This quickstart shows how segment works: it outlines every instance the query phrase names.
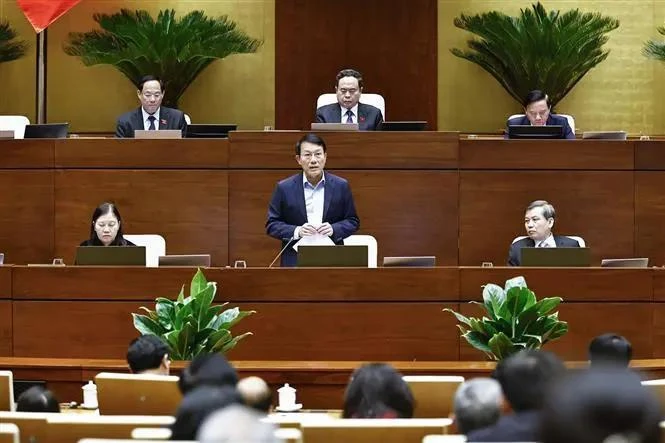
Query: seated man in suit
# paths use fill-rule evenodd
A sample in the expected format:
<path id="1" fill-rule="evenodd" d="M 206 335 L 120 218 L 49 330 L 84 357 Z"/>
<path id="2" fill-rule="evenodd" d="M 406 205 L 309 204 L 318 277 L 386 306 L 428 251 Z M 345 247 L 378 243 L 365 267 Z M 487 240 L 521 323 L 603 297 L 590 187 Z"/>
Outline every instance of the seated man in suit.
<path id="1" fill-rule="evenodd" d="M 515 242 L 510 246 L 508 262 L 509 266 L 520 266 L 521 262 L 521 249 L 527 247 L 580 247 L 579 242 L 566 236 L 552 235 L 552 229 L 555 218 L 555 209 L 550 203 L 544 200 L 538 200 L 533 202 L 527 207 L 525 215 L 525 227 L 528 237 L 522 239 Z"/>
<path id="2" fill-rule="evenodd" d="M 330 237 L 334 243 L 341 245 L 344 239 L 357 231 L 359 224 L 350 187 L 346 180 L 330 173 L 323 174 L 327 156 L 325 142 L 315 134 L 310 133 L 302 137 L 296 144 L 296 160 L 304 171 L 279 182 L 275 188 L 269 205 L 266 226 L 267 234 L 282 241 L 281 266 L 296 266 L 297 256 L 292 247 L 300 238 L 317 234 Z"/>
<path id="3" fill-rule="evenodd" d="M 535 90 L 528 93 L 523 103 L 524 107 L 525 115 L 513 118 L 508 120 L 507 126 L 526 126 L 530 125 L 534 126 L 553 125 L 563 127 L 563 138 L 568 139 L 575 139 L 575 135 L 572 130 L 566 117 L 550 113 L 551 109 L 547 95 L 543 92 L 539 90 Z M 508 137 L 508 132 L 506 128 L 505 136 Z"/>
<path id="4" fill-rule="evenodd" d="M 339 102 L 323 106 L 316 111 L 315 121 L 319 123 L 357 123 L 360 130 L 377 130 L 383 119 L 381 111 L 377 108 L 367 104 L 359 103 L 363 87 L 363 80 L 361 72 L 351 69 L 344 69 L 337 74 L 335 91 Z"/>
<path id="5" fill-rule="evenodd" d="M 117 121 L 116 137 L 121 138 L 134 138 L 134 130 L 158 130 L 179 129 L 183 131 L 187 128 L 184 113 L 176 109 L 161 106 L 164 94 L 163 82 L 155 76 L 147 75 L 142 78 L 138 86 L 137 95 L 141 103 L 141 107 L 120 116 Z"/>

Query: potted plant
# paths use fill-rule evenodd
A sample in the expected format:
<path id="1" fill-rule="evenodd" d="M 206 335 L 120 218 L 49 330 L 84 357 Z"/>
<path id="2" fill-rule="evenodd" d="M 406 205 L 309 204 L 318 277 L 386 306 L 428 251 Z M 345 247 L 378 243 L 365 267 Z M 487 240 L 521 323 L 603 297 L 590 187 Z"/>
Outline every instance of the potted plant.
<path id="1" fill-rule="evenodd" d="M 18 40 L 16 31 L 10 26 L 8 22 L 4 21 L 0 23 L 0 63 L 12 61 L 20 58 L 24 56 L 27 50 L 27 43 L 22 40 Z"/>
<path id="2" fill-rule="evenodd" d="M 92 16 L 102 29 L 83 33 L 69 33 L 69 41 L 63 50 L 69 55 L 79 57 L 86 66 L 102 64 L 112 65 L 124 74 L 133 84 L 138 85 L 143 75 L 154 74 L 163 80 L 165 92 L 163 105 L 177 108 L 178 101 L 186 89 L 206 67 L 216 60 L 222 59 L 232 54 L 253 53 L 262 45 L 261 41 L 250 37 L 237 27 L 236 23 L 225 16 L 214 18 L 207 17 L 203 11 L 192 11 L 176 20 L 175 10 L 161 10 L 155 21 L 146 10 L 132 11 L 124 9 L 112 15 L 97 13 Z"/>
<path id="3" fill-rule="evenodd" d="M 665 42 L 661 41 L 660 42 L 653 40 L 648 40 L 645 44 L 643 48 L 642 52 L 646 57 L 661 61 L 665 61 Z M 658 33 L 665 36 L 665 25 L 657 28 Z"/>
<path id="4" fill-rule="evenodd" d="M 567 323 L 558 319 L 558 312 L 552 312 L 562 300 L 560 297 L 544 298 L 538 301 L 534 292 L 529 289 L 524 277 L 517 277 L 506 281 L 504 289 L 494 283 L 483 286 L 483 303 L 469 302 L 483 307 L 485 314 L 481 318 L 465 316 L 450 309 L 443 310 L 452 313 L 461 324 L 457 324 L 463 338 L 475 348 L 486 354 L 490 359 L 500 360 L 523 349 L 538 349 L 548 342 L 562 337 L 568 330 Z"/>
<path id="5" fill-rule="evenodd" d="M 608 40 L 607 33 L 619 27 L 619 20 L 596 13 L 583 13 L 578 9 L 562 12 L 557 10 L 549 11 L 539 2 L 532 5 L 532 9 L 522 9 L 519 17 L 512 17 L 498 11 L 492 11 L 475 15 L 461 15 L 454 20 L 454 26 L 475 34 L 478 38 L 467 40 L 468 50 L 455 48 L 450 50 L 454 55 L 474 63 L 492 75 L 511 96 L 521 104 L 528 92 L 536 89 L 546 91 L 553 107 L 593 68 L 607 58 L 610 52 L 602 48 Z"/>
<path id="6" fill-rule="evenodd" d="M 140 307 L 147 315 L 132 313 L 134 327 L 143 335 L 152 334 L 161 338 L 170 348 L 170 357 L 175 360 L 189 360 L 202 353 L 220 352 L 225 353 L 236 346 L 239 341 L 253 333 L 249 332 L 233 337 L 230 329 L 244 318 L 255 313 L 255 311 L 240 311 L 238 307 L 222 310 L 228 303 L 212 306 L 217 290 L 217 282 L 208 282 L 199 268 L 191 281 L 188 297 L 184 296 L 185 288 L 184 284 L 175 301 L 161 297 L 156 299 L 155 311 Z"/>

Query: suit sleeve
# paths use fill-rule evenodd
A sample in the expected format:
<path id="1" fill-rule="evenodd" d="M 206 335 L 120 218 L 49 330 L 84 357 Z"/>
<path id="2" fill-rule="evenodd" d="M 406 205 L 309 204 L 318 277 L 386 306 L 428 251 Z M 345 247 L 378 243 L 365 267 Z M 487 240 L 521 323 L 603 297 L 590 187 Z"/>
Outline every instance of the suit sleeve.
<path id="1" fill-rule="evenodd" d="M 183 137 L 186 132 L 187 127 L 187 123 L 186 121 L 184 112 L 181 112 L 180 118 L 177 129 L 181 129 L 181 130 L 183 134 Z"/>
<path id="2" fill-rule="evenodd" d="M 339 242 L 348 237 L 358 230 L 360 223 L 360 221 L 357 215 L 351 190 L 348 182 L 344 182 L 343 199 L 343 208 L 344 218 L 338 222 L 331 224 L 333 231 L 332 238 L 334 242 Z"/>
<path id="3" fill-rule="evenodd" d="M 508 264 L 510 266 L 520 266 L 520 259 L 519 257 L 520 251 L 519 247 L 518 249 L 514 243 L 510 247 L 509 251 Z"/>
<path id="4" fill-rule="evenodd" d="M 375 120 L 374 125 L 374 130 L 379 130 L 380 126 L 383 121 L 383 117 L 381 112 L 382 111 L 378 110 Z"/>
<path id="5" fill-rule="evenodd" d="M 118 138 L 126 138 L 131 137 L 131 136 L 127 130 L 125 123 L 122 119 L 118 119 L 117 122 L 115 137 Z"/>
<path id="6" fill-rule="evenodd" d="M 321 111 L 322 108 L 320 108 L 316 110 L 315 118 L 315 122 L 320 123 L 327 123 L 327 122 L 322 112 Z"/>
<path id="7" fill-rule="evenodd" d="M 275 188 L 269 204 L 268 213 L 268 217 L 266 223 L 266 233 L 270 236 L 283 241 L 287 241 L 293 238 L 294 232 L 297 226 L 289 223 L 284 220 L 283 209 L 285 197 L 283 189 L 278 184 Z"/>
<path id="8" fill-rule="evenodd" d="M 576 139 L 575 135 L 572 130 L 566 118 L 564 118 L 564 138 L 567 139 Z"/>

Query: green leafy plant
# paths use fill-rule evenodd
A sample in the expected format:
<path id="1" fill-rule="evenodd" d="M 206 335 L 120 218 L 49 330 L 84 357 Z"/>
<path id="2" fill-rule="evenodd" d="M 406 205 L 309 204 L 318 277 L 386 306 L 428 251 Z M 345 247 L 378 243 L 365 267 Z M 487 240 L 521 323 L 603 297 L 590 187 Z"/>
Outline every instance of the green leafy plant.
<path id="1" fill-rule="evenodd" d="M 483 286 L 483 303 L 469 302 L 482 307 L 487 315 L 481 318 L 467 317 L 450 309 L 443 310 L 452 313 L 461 324 L 457 324 L 463 338 L 475 348 L 483 352 L 491 359 L 499 360 L 524 349 L 538 349 L 548 342 L 562 337 L 568 330 L 567 323 L 558 319 L 558 312 L 552 312 L 563 299 L 556 297 L 537 300 L 534 292 L 529 289 L 523 277 L 517 277 L 506 281 L 504 289 L 494 283 Z"/>
<path id="2" fill-rule="evenodd" d="M 224 58 L 232 54 L 253 53 L 261 46 L 262 42 L 250 37 L 237 28 L 236 24 L 226 16 L 214 18 L 207 17 L 203 11 L 192 11 L 176 20 L 174 10 L 161 10 L 155 21 L 146 10 L 131 11 L 123 8 L 120 12 L 111 15 L 98 13 L 92 16 L 102 29 L 83 33 L 70 33 L 68 43 L 63 50 L 69 55 L 79 57 L 86 66 L 105 64 L 114 66 L 137 86 L 144 75 L 150 74 L 158 76 L 164 81 L 165 95 L 163 102 L 165 106 L 177 106 L 178 101 L 187 88 L 206 67 L 216 60 Z"/>
<path id="3" fill-rule="evenodd" d="M 665 62 L 665 41 L 648 40 L 645 44 L 643 48 L 642 52 L 646 57 Z M 657 31 L 662 35 L 665 36 L 665 26 L 657 27 Z"/>
<path id="4" fill-rule="evenodd" d="M 25 41 L 17 39 L 17 32 L 12 28 L 8 22 L 4 21 L 0 23 L 0 63 L 12 61 L 23 57 L 26 53 L 28 46 Z"/>
<path id="5" fill-rule="evenodd" d="M 475 15 L 461 15 L 454 20 L 454 26 L 475 34 L 478 38 L 467 40 L 468 50 L 450 49 L 453 54 L 476 64 L 492 75 L 511 96 L 521 103 L 529 91 L 537 89 L 546 91 L 553 106 L 557 104 L 589 71 L 607 58 L 610 52 L 601 48 L 608 40 L 607 33 L 619 27 L 619 21 L 613 18 L 605 17 L 598 13 L 583 13 L 576 9 L 563 12 L 557 10 L 549 11 L 539 2 L 532 5 L 532 9 L 522 9 L 519 17 L 512 17 L 497 11 L 493 11 Z"/>
<path id="6" fill-rule="evenodd" d="M 154 311 L 141 307 L 147 315 L 132 313 L 134 327 L 143 335 L 152 334 L 160 337 L 166 342 L 170 350 L 171 358 L 177 360 L 189 360 L 198 355 L 204 353 L 220 352 L 225 353 L 236 346 L 239 341 L 253 333 L 249 332 L 233 337 L 230 329 L 244 318 L 255 313 L 255 311 L 240 311 L 238 307 L 221 311 L 228 303 L 212 306 L 217 290 L 217 282 L 208 282 L 199 268 L 191 281 L 189 296 L 184 296 L 185 284 L 181 289 L 176 301 L 161 297 L 156 299 L 156 307 Z"/>

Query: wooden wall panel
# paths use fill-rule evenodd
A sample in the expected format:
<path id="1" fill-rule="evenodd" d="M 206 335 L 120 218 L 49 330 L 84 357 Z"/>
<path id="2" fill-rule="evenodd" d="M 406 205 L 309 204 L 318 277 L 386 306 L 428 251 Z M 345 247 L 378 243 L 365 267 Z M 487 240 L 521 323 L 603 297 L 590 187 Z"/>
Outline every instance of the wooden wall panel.
<path id="1" fill-rule="evenodd" d="M 0 156 L 0 169 L 21 168 L 52 168 L 54 159 L 54 140 L 50 139 L 18 139 L 14 140 L 2 140 L 2 156 Z"/>
<path id="2" fill-rule="evenodd" d="M 554 230 L 557 234 L 582 236 L 591 250 L 594 265 L 599 265 L 601 258 L 620 258 L 633 256 L 634 246 L 633 231 L 634 211 L 633 172 L 615 172 L 587 171 L 583 172 L 563 171 L 558 172 L 538 171 L 521 172 L 517 171 L 461 171 L 460 176 L 460 220 L 459 243 L 460 265 L 478 266 L 486 260 L 502 265 L 506 264 L 510 243 L 516 236 L 525 235 L 523 217 L 526 206 L 533 200 L 546 199 L 556 207 L 557 215 Z"/>
<path id="3" fill-rule="evenodd" d="M 72 264 L 76 247 L 90 235 L 90 220 L 95 207 L 103 201 L 115 201 L 123 218 L 125 234 L 147 234 L 154 233 L 162 235 L 166 240 L 168 254 L 182 254 L 211 253 L 213 266 L 226 266 L 228 257 L 228 177 L 226 171 L 194 170 L 176 170 L 162 171 L 138 170 L 128 171 L 86 170 L 82 171 L 62 170 L 56 173 L 55 196 L 56 254 Z"/>
<path id="4" fill-rule="evenodd" d="M 649 172 L 635 172 L 635 214 L 634 218 L 635 230 L 635 257 L 650 257 L 650 265 L 657 266 L 665 266 L 665 237 L 663 227 L 665 223 L 665 192 L 663 192 L 665 181 L 665 171 L 651 171 Z"/>
<path id="5" fill-rule="evenodd" d="M 0 356 L 12 356 L 13 329 L 12 314 L 12 302 L 8 300 L 0 300 Z"/>
<path id="6" fill-rule="evenodd" d="M 365 92 L 381 93 L 386 100 L 387 120 L 427 120 L 431 129 L 436 129 L 437 115 L 437 0 L 414 0 L 407 2 L 391 2 L 389 8 L 383 0 L 362 1 L 344 0 L 332 2 L 325 0 L 287 0 L 276 2 L 275 8 L 276 26 L 275 89 L 276 124 L 279 129 L 307 129 L 314 118 L 316 98 L 322 93 L 334 92 L 335 76 L 340 69 L 351 67 L 361 71 L 365 78 Z"/>

